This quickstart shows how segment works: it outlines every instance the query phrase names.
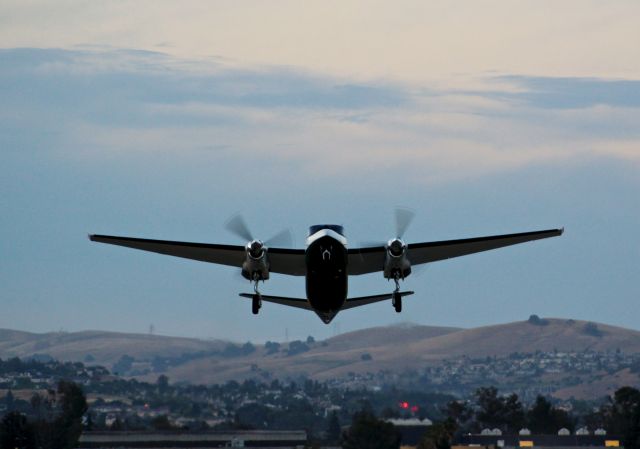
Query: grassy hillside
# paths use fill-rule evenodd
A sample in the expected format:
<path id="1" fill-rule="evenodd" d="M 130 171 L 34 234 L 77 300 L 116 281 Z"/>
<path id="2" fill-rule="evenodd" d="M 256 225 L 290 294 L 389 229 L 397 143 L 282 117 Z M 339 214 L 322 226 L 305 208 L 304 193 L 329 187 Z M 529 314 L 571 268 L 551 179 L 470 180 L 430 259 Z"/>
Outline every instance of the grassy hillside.
<path id="1" fill-rule="evenodd" d="M 25 357 L 43 353 L 60 360 L 91 361 L 111 368 L 124 353 L 135 359 L 130 372 L 140 378 L 154 380 L 162 371 L 173 380 L 209 383 L 255 378 L 268 380 L 274 377 L 307 376 L 319 379 L 329 379 L 344 376 L 350 373 L 375 373 L 381 370 L 397 371 L 420 368 L 447 358 L 462 356 L 476 357 L 505 356 L 514 353 L 532 353 L 536 351 L 614 351 L 619 349 L 627 353 L 640 353 L 640 332 L 612 326 L 565 319 L 546 319 L 518 322 L 467 329 L 413 325 L 378 327 L 351 332 L 309 345 L 303 352 L 292 354 L 287 351 L 288 345 L 282 344 L 279 351 L 272 353 L 259 344 L 243 354 L 237 345 L 228 350 L 229 342 L 147 335 L 95 331 L 37 334 L 0 329 L 0 358 L 16 356 Z M 158 357 L 164 364 L 162 370 L 158 368 Z"/>
<path id="2" fill-rule="evenodd" d="M 193 353 L 203 351 L 211 352 L 220 350 L 227 344 L 221 341 L 208 341 L 196 339 L 143 334 L 133 334 L 99 331 L 86 331 L 70 333 L 60 332 L 38 334 L 7 330 L 0 330 L 0 357 L 5 359 L 11 357 L 27 357 L 46 354 L 58 360 L 85 361 L 89 355 L 98 364 L 102 364 L 109 367 L 125 354 L 140 359 L 149 359 L 156 356 L 173 357 L 186 353 Z"/>

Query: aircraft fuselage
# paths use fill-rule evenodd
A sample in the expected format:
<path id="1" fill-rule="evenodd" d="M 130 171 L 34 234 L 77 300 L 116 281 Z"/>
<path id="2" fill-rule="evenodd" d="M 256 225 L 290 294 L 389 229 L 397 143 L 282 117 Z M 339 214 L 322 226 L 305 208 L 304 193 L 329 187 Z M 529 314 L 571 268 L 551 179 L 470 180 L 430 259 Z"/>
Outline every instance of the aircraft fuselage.
<path id="1" fill-rule="evenodd" d="M 325 323 L 329 323 L 341 309 L 347 298 L 348 291 L 347 268 L 347 242 L 341 226 L 333 225 L 317 225 L 310 228 L 310 234 L 307 239 L 306 260 L 307 273 L 306 278 L 306 295 L 310 305 L 318 315 Z"/>

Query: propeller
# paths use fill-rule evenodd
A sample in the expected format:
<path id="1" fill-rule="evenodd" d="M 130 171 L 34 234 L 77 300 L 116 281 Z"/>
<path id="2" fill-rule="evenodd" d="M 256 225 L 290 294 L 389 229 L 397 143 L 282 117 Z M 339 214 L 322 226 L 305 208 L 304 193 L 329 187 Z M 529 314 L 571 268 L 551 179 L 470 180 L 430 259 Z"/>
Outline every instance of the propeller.
<path id="1" fill-rule="evenodd" d="M 242 214 L 238 213 L 230 218 L 225 224 L 225 228 L 230 232 L 244 240 L 250 242 L 257 240 L 253 236 Z M 288 229 L 284 229 L 268 239 L 264 241 L 264 245 L 268 247 L 272 246 L 289 247 L 293 247 L 293 239 L 291 231 Z"/>
<path id="2" fill-rule="evenodd" d="M 395 224 L 396 232 L 396 238 L 401 240 L 413 220 L 415 216 L 415 212 L 411 210 L 406 208 L 397 207 L 394 211 Z M 383 246 L 387 245 L 388 241 L 360 241 L 360 246 L 364 248 L 369 247 L 374 247 Z"/>
<path id="3" fill-rule="evenodd" d="M 397 239 L 401 239 L 411 223 L 415 216 L 415 212 L 411 210 L 404 208 L 396 208 L 395 211 L 396 235 Z"/>
<path id="4" fill-rule="evenodd" d="M 415 212 L 411 209 L 396 207 L 395 212 L 396 230 L 397 238 L 401 240 L 411 223 L 415 217 Z M 422 264 L 418 265 L 412 265 L 412 274 L 416 277 L 421 277 L 425 272 L 427 268 L 427 264 Z"/>
<path id="5" fill-rule="evenodd" d="M 265 241 L 265 245 L 269 247 L 280 247 L 289 248 L 293 247 L 293 238 L 290 229 L 284 229 Z"/>
<path id="6" fill-rule="evenodd" d="M 242 239 L 246 241 L 250 241 L 255 240 L 245 221 L 243 216 L 239 213 L 230 218 L 225 224 L 225 228 L 232 233 L 236 235 Z"/>

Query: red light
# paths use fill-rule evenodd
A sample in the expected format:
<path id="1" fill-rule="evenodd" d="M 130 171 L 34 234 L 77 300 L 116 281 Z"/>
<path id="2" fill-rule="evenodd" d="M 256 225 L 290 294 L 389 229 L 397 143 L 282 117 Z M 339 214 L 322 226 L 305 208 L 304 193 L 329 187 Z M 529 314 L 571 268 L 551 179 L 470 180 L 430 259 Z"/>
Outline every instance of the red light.
<path id="1" fill-rule="evenodd" d="M 408 409 L 409 407 L 409 403 L 405 401 L 399 403 L 399 406 L 404 409 Z"/>
<path id="2" fill-rule="evenodd" d="M 411 407 L 411 412 L 413 413 L 417 413 L 419 411 L 419 407 L 414 405 L 414 406 Z"/>

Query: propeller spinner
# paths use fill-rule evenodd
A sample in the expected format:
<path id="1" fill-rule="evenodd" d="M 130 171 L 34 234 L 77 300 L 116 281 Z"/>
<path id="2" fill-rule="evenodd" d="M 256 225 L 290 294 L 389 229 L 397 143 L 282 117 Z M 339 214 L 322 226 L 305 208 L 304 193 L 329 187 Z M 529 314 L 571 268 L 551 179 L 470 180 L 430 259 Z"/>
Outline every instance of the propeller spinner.
<path id="1" fill-rule="evenodd" d="M 225 228 L 230 232 L 247 242 L 245 247 L 246 251 L 246 258 L 242 265 L 242 276 L 253 283 L 255 293 L 253 303 L 253 310 L 255 314 L 259 310 L 261 302 L 258 286 L 259 281 L 264 281 L 269 279 L 269 274 L 268 247 L 273 246 L 291 247 L 293 240 L 290 230 L 286 229 L 276 234 L 268 240 L 263 241 L 255 238 L 252 233 L 244 218 L 241 214 L 236 214 L 229 219 L 225 224 Z"/>

